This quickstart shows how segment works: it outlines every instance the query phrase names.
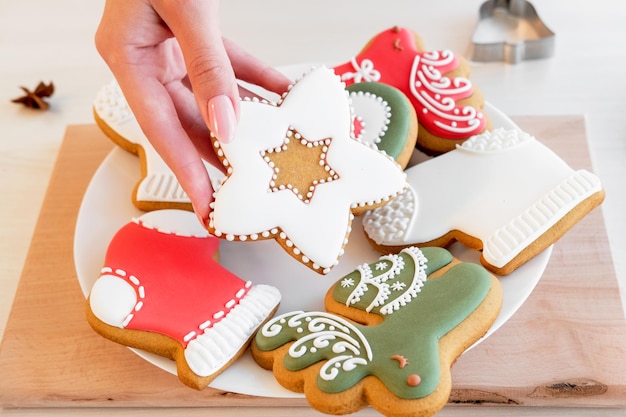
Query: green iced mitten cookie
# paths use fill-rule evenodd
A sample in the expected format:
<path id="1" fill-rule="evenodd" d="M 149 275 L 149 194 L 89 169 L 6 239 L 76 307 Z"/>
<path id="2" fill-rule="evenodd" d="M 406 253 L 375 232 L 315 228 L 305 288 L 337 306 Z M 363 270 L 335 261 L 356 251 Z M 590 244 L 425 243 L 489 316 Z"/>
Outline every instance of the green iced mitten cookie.
<path id="1" fill-rule="evenodd" d="M 328 312 L 291 312 L 272 319 L 258 332 L 253 344 L 253 356 L 260 365 L 272 370 L 279 383 L 289 389 L 304 393 L 311 406 L 327 414 L 344 414 L 354 412 L 368 405 L 389 416 L 430 416 L 445 405 L 451 390 L 450 367 L 459 355 L 484 335 L 499 314 L 502 301 L 502 291 L 498 280 L 479 265 L 458 262 L 445 249 L 410 247 L 396 254 L 382 256 L 377 262 L 360 265 L 356 270 L 340 279 L 329 291 L 325 301 Z"/>

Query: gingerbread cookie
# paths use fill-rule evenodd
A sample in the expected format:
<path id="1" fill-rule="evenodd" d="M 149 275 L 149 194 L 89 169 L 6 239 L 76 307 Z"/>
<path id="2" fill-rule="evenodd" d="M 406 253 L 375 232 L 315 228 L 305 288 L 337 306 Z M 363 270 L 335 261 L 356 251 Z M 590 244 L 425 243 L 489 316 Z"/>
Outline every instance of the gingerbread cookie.
<path id="1" fill-rule="evenodd" d="M 418 124 L 414 108 L 406 96 L 398 89 L 385 84 L 372 82 L 355 83 L 347 88 L 355 115 L 353 131 L 356 139 L 386 153 L 395 159 L 402 168 L 406 167 L 412 155 L 416 144 L 418 129 Z"/>
<path id="2" fill-rule="evenodd" d="M 178 377 L 186 385 L 198 389 L 205 387 L 244 352 L 257 328 L 269 318 L 279 306 L 280 294 L 276 288 L 265 285 L 253 285 L 232 274 L 216 262 L 219 240 L 211 236 L 199 225 L 195 216 L 187 211 L 164 210 L 151 212 L 123 226 L 110 241 L 101 275 L 91 289 L 87 302 L 87 318 L 94 330 L 106 338 L 121 344 L 151 352 L 176 361 Z M 164 225 L 174 229 L 162 230 L 157 227 Z"/>
<path id="3" fill-rule="evenodd" d="M 469 80 L 469 66 L 466 61 L 449 50 L 437 51 L 425 51 L 421 42 L 412 31 L 404 28 L 394 27 L 375 36 L 356 57 L 345 63 L 334 67 L 337 74 L 349 85 L 365 81 L 374 81 L 394 86 L 408 96 L 416 111 L 419 124 L 418 146 L 431 153 L 442 153 L 453 149 L 469 137 L 483 132 L 490 127 L 488 118 L 483 112 L 484 99 L 480 91 Z"/>
<path id="4" fill-rule="evenodd" d="M 118 84 L 113 81 L 100 89 L 94 102 L 93 112 L 96 123 L 107 137 L 123 149 L 138 156 L 140 164 L 140 177 L 136 184 L 131 197 L 133 203 L 139 210 L 146 211 L 161 209 L 179 209 L 192 210 L 191 202 L 172 172 L 149 142 L 141 129 L 128 105 Z M 209 170 L 211 165 L 206 164 Z"/>
<path id="5" fill-rule="evenodd" d="M 349 236 L 354 215 L 387 203 L 406 187 L 406 177 L 400 166 L 389 156 L 353 139 L 353 118 L 349 97 L 344 85 L 332 71 L 323 66 L 312 70 L 295 83 L 277 104 L 261 100 L 245 100 L 241 102 L 239 124 L 233 142 L 223 144 L 213 137 L 215 151 L 227 170 L 227 176 L 215 192 L 208 225 L 209 231 L 216 236 L 235 241 L 275 240 L 295 259 L 317 272 L 324 274 L 337 264 Z"/>
<path id="6" fill-rule="evenodd" d="M 456 358 L 485 334 L 498 315 L 502 304 L 502 289 L 498 280 L 477 264 L 457 262 L 445 248 L 407 248 L 396 254 L 383 256 L 376 262 L 362 265 L 338 281 L 328 292 L 325 301 L 327 312 L 290 312 L 271 319 L 259 330 L 252 344 L 253 357 L 261 367 L 272 370 L 279 383 L 290 390 L 304 393 L 309 404 L 319 411 L 330 414 L 347 414 L 369 405 L 387 416 L 431 416 L 446 404 L 451 390 L 451 367 Z"/>
<path id="7" fill-rule="evenodd" d="M 496 129 L 470 138 L 455 150 L 414 166 L 407 170 L 410 187 L 389 206 L 368 212 L 363 219 L 364 229 L 372 244 L 382 252 L 392 251 L 409 246 L 446 246 L 455 240 L 481 252 L 481 261 L 486 268 L 502 276 L 510 273 L 555 242 L 605 198 L 599 178 L 584 169 L 574 170 L 557 155 L 529 134 L 518 130 Z"/>

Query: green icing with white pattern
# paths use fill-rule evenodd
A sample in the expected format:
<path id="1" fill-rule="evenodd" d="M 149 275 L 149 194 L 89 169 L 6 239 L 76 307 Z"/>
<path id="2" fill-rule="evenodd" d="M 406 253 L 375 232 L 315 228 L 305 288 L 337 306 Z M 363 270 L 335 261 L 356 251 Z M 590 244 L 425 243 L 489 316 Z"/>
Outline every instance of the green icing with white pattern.
<path id="1" fill-rule="evenodd" d="M 397 397 L 409 399 L 421 398 L 433 392 L 440 381 L 439 339 L 468 317 L 483 302 L 491 287 L 491 276 L 482 266 L 470 263 L 461 263 L 452 267 L 439 278 L 426 280 L 426 276 L 450 263 L 453 258 L 447 250 L 440 248 L 407 248 L 398 254 L 383 256 L 377 262 L 361 266 L 338 281 L 333 289 L 333 297 L 336 301 L 384 317 L 381 323 L 369 326 L 355 323 L 335 314 L 324 312 L 291 312 L 275 318 L 266 324 L 257 334 L 255 342 L 260 350 L 270 351 L 290 342 L 294 342 L 284 360 L 285 367 L 293 371 L 303 369 L 321 361 L 325 362 L 316 380 L 320 390 L 330 393 L 340 392 L 353 386 L 369 374 L 378 377 Z M 415 387 L 407 383 L 412 375 L 418 375 L 421 381 Z M 406 358 L 406 365 L 402 367 L 399 358 Z"/>

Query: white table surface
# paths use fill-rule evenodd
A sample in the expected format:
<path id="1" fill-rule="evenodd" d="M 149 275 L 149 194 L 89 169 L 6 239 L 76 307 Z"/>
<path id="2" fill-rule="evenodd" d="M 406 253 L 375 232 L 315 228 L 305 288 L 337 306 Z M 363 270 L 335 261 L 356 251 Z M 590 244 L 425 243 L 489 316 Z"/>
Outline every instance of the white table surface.
<path id="1" fill-rule="evenodd" d="M 103 5 L 103 0 L 0 0 L 0 335 L 4 330 L 14 295 L 58 150 L 67 124 L 92 123 L 91 105 L 98 89 L 112 77 L 93 47 L 93 36 Z M 553 58 L 514 65 L 499 63 L 472 63 L 472 81 L 482 89 L 487 100 L 509 115 L 561 115 L 584 114 L 594 170 L 603 182 L 607 196 L 602 208 L 606 221 L 611 249 L 623 299 L 626 292 L 626 263 L 622 254 L 626 251 L 626 155 L 626 2 L 610 0 L 565 2 L 532 0 L 542 19 L 557 34 L 555 54 Z M 342 63 L 359 51 L 367 40 L 380 31 L 395 25 L 409 27 L 421 35 L 428 49 L 450 49 L 466 57 L 482 0 L 427 1 L 423 0 L 388 0 L 381 2 L 350 0 L 280 1 L 224 0 L 221 5 L 222 32 L 271 65 L 283 65 L 305 62 Z M 439 415 L 444 416 L 562 416 L 626 416 L 626 410 L 523 408 L 446 407 Z M 54 82 L 56 89 L 48 112 L 33 111 L 9 102 L 21 93 L 20 84 L 33 89 L 40 80 Z M 176 410 L 2 410 L 1 416 L 88 415 L 176 415 Z M 205 415 L 293 415 L 289 410 L 261 409 L 181 410 L 186 416 Z M 305 409 L 298 414 L 318 415 Z"/>

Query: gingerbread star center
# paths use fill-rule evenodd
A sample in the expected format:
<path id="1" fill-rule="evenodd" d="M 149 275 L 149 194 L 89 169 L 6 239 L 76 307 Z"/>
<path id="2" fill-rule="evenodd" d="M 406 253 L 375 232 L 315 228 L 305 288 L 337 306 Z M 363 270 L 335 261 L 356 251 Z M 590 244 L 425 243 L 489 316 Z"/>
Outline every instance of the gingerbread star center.
<path id="1" fill-rule="evenodd" d="M 286 135 L 282 146 L 265 150 L 260 154 L 274 171 L 268 188 L 273 192 L 289 190 L 305 203 L 309 203 L 313 197 L 316 187 L 322 184 L 336 180 L 340 177 L 328 163 L 326 156 L 332 139 L 328 138 L 322 140 L 310 141 L 306 139 L 298 132 L 290 128 Z"/>

